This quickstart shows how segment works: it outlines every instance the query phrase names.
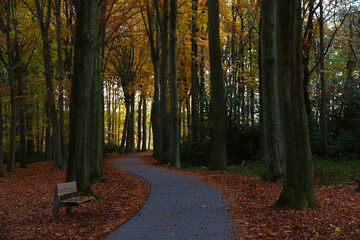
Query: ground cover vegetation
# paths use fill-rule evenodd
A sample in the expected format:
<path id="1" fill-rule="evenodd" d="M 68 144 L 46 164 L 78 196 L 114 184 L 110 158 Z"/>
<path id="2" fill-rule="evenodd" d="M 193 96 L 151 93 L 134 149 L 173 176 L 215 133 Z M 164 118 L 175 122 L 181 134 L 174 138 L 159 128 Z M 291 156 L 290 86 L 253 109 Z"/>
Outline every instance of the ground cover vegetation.
<path id="1" fill-rule="evenodd" d="M 103 155 L 107 152 L 129 153 L 137 151 L 153 150 L 154 157 L 163 163 L 181 168 L 202 168 L 250 174 L 269 182 L 283 182 L 283 188 L 277 200 L 271 198 L 278 208 L 286 207 L 305 209 L 318 205 L 316 184 L 329 184 L 360 180 L 358 168 L 360 155 L 360 97 L 359 92 L 360 70 L 359 56 L 360 30 L 360 14 L 358 0 L 225 0 L 169 0 L 91 0 L 7 0 L 0 2 L 0 177 L 10 178 L 17 164 L 22 168 L 35 161 L 52 160 L 51 170 L 54 176 L 66 166 L 66 177 L 60 181 L 76 181 L 81 194 L 96 195 L 90 185 L 107 181 L 104 171 Z"/>

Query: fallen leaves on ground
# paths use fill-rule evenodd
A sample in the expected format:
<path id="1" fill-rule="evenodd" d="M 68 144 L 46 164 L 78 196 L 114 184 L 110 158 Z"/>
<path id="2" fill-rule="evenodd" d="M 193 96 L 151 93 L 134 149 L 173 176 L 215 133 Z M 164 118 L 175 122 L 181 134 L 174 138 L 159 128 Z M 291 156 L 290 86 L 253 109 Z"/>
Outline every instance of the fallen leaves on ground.
<path id="1" fill-rule="evenodd" d="M 65 170 L 50 172 L 52 168 L 52 162 L 44 162 L 28 164 L 26 169 L 16 168 L 14 173 L 6 173 L 4 178 L 0 178 L 0 239 L 101 239 L 108 233 L 114 230 L 133 216 L 140 210 L 149 194 L 149 190 L 144 180 L 138 178 L 115 167 L 114 160 L 121 155 L 112 155 L 104 159 L 104 176 L 108 182 L 95 184 L 92 188 L 93 192 L 103 198 L 94 200 L 88 203 L 85 203 L 78 207 L 73 207 L 71 215 L 65 215 L 65 208 L 60 208 L 59 218 L 55 221 L 51 221 L 52 215 L 52 203 L 54 195 L 55 185 L 65 181 Z"/>
<path id="2" fill-rule="evenodd" d="M 198 177 L 202 180 L 218 188 L 222 191 L 224 198 L 230 199 L 231 202 L 229 208 L 235 231 L 238 239 L 328 239 L 360 239 L 360 194 L 353 190 L 358 185 L 354 182 L 330 186 L 324 186 L 316 187 L 315 195 L 318 206 L 314 208 L 305 210 L 287 209 L 277 209 L 273 206 L 281 192 L 282 183 L 268 183 L 256 178 L 242 175 L 228 173 L 219 171 L 201 170 L 181 170 L 163 165 L 151 157 L 147 156 L 140 159 L 144 162 L 159 167 Z"/>

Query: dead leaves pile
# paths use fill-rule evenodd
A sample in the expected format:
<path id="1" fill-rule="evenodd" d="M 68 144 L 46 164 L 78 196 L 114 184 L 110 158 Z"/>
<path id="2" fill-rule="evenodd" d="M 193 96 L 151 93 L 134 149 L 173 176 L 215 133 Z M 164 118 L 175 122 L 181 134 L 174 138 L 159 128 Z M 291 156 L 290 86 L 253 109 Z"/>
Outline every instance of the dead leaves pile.
<path id="1" fill-rule="evenodd" d="M 238 239 L 347 239 L 360 239 L 360 194 L 352 190 L 358 185 L 354 183 L 323 187 L 316 187 L 316 199 L 318 207 L 304 211 L 292 209 L 277 209 L 273 206 L 280 194 L 282 185 L 281 183 L 267 183 L 256 178 L 246 176 L 215 171 L 203 170 L 199 171 L 193 170 L 180 170 L 162 165 L 150 157 L 145 157 L 141 159 L 147 163 L 155 166 L 172 170 L 197 177 L 221 190 L 224 197 L 231 200 L 229 208 L 235 231 Z"/>
<path id="2" fill-rule="evenodd" d="M 84 204 L 78 207 L 72 208 L 72 213 L 69 215 L 65 215 L 65 208 L 60 208 L 59 220 L 51 221 L 52 215 L 52 204 L 55 185 L 65 181 L 65 170 L 56 171 L 51 173 L 52 162 L 45 162 L 28 164 L 28 168 L 23 169 L 19 168 L 15 168 L 15 173 L 6 173 L 5 178 L 0 178 L 0 239 L 101 239 L 108 233 L 116 228 L 125 222 L 139 211 L 149 194 L 149 190 L 144 180 L 138 178 L 115 167 L 113 163 L 118 155 L 113 155 L 104 159 L 104 175 L 107 181 L 106 183 L 98 183 L 91 187 L 95 194 L 104 197 Z"/>

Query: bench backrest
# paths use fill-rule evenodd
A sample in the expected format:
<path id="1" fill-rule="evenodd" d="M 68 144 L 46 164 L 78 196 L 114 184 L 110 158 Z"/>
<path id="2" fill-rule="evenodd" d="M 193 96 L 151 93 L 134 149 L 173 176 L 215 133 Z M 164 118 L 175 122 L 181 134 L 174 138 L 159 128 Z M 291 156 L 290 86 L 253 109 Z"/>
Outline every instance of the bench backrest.
<path id="1" fill-rule="evenodd" d="M 69 182 L 60 184 L 57 184 L 56 188 L 57 190 L 57 194 L 59 197 L 65 195 L 77 192 L 77 188 L 76 183 L 74 180 L 73 182 Z"/>

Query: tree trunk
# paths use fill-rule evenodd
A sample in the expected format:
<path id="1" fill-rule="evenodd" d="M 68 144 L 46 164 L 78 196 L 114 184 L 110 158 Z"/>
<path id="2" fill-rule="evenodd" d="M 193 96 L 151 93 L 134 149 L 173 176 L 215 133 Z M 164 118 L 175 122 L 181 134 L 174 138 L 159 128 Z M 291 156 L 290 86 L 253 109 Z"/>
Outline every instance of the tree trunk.
<path id="1" fill-rule="evenodd" d="M 209 40 L 210 73 L 211 87 L 211 104 L 212 126 L 212 139 L 211 160 L 210 169 L 226 169 L 226 126 L 224 92 L 223 74 L 221 56 L 219 22 L 219 0 L 208 0 L 208 18 Z"/>
<path id="2" fill-rule="evenodd" d="M 89 158 L 90 178 L 90 184 L 94 184 L 103 180 L 103 155 L 104 131 L 103 116 L 104 118 L 103 98 L 102 94 L 103 88 L 101 80 L 100 50 L 99 41 L 96 41 L 96 46 L 94 60 L 93 78 L 92 87 L 91 97 L 90 116 L 90 129 L 88 130 L 90 138 L 89 149 L 90 154 Z"/>
<path id="3" fill-rule="evenodd" d="M 276 51 L 276 0 L 270 0 L 262 2 L 261 9 L 261 51 L 262 95 L 263 117 L 264 147 L 264 158 L 266 166 L 266 170 L 264 178 L 266 181 L 275 182 L 283 181 L 283 172 L 282 168 L 283 162 L 283 146 L 281 134 L 279 106 L 276 64 L 276 60 L 277 56 Z"/>
<path id="4" fill-rule="evenodd" d="M 42 9 L 40 5 L 39 0 L 34 0 L 35 2 L 37 18 L 41 34 L 43 46 L 43 57 L 44 63 L 46 84 L 47 90 L 47 107 L 49 108 L 49 112 L 51 121 L 52 131 L 52 145 L 53 167 L 52 172 L 63 168 L 63 161 L 61 149 L 61 143 L 59 123 L 58 118 L 58 114 L 55 105 L 54 89 L 52 79 L 53 72 L 52 74 L 51 58 L 50 47 L 49 32 L 51 16 L 51 0 L 47 0 L 46 13 L 46 17 L 44 22 Z"/>
<path id="5" fill-rule="evenodd" d="M 320 24 L 320 79 L 321 89 L 320 110 L 320 124 L 322 140 L 322 151 L 324 155 L 328 154 L 327 130 L 327 95 L 326 91 L 325 74 L 325 67 L 324 60 L 325 56 L 324 39 L 324 27 L 323 6 L 323 2 L 324 1 L 320 0 L 319 4 L 320 6 L 320 17 L 319 22 L 320 20 L 319 26 Z"/>
<path id="6" fill-rule="evenodd" d="M 96 129 L 94 134 L 94 123 L 92 114 L 98 110 L 92 108 L 98 100 L 94 93 L 101 90 L 95 87 L 98 83 L 99 50 L 98 39 L 98 8 L 97 1 L 79 0 L 75 2 L 76 18 L 75 50 L 74 61 L 74 72 L 71 91 L 70 115 L 69 155 L 68 162 L 67 181 L 71 181 L 74 176 L 77 183 L 78 191 L 82 193 L 92 193 L 90 187 L 90 169 L 92 150 L 94 146 L 91 137 L 92 134 L 97 136 Z M 75 172 L 71 172 L 73 166 Z"/>
<path id="7" fill-rule="evenodd" d="M 143 127 L 142 126 L 143 130 L 142 143 L 142 149 L 140 150 L 144 151 L 147 151 L 146 141 L 147 137 L 147 128 L 146 124 L 147 120 L 147 104 L 145 96 L 143 99 L 143 123 L 142 121 Z"/>
<path id="8" fill-rule="evenodd" d="M 141 124 L 142 124 L 141 121 L 142 114 L 141 109 L 142 105 L 143 97 L 140 97 L 140 100 L 138 106 L 138 134 L 137 143 L 137 147 L 136 151 L 139 152 L 141 148 L 141 139 L 142 135 L 141 128 L 142 127 Z"/>
<path id="9" fill-rule="evenodd" d="M 2 91 L 0 91 L 0 177 L 4 177 L 4 167 L 3 150 L 3 121 L 2 104 L 3 106 L 2 99 Z M 2 81 L 1 82 L 1 86 L 3 86 Z"/>
<path id="10" fill-rule="evenodd" d="M 67 151 L 67 147 L 65 135 L 64 112 L 64 77 L 64 66 L 62 54 L 61 23 L 61 9 L 62 1 L 58 0 L 56 0 L 55 3 L 56 28 L 57 51 L 58 59 L 58 63 L 57 67 L 58 73 L 58 80 L 60 85 L 59 88 L 58 104 L 59 106 L 59 124 L 60 132 L 61 150 L 61 154 L 63 159 L 63 165 L 67 165 L 65 160 L 67 155 L 68 155 Z"/>
<path id="11" fill-rule="evenodd" d="M 165 161 L 169 154 L 168 127 L 167 102 L 168 86 L 167 88 L 168 82 L 168 0 L 163 0 L 163 6 L 162 10 L 163 12 L 163 16 L 161 20 L 158 16 L 158 24 L 160 25 L 161 39 L 161 63 L 160 70 L 161 74 L 160 81 L 161 94 L 160 101 L 160 114 L 161 118 L 160 137 L 160 157 L 159 155 L 161 161 Z M 159 11 L 157 11 L 157 15 L 159 16 Z"/>
<path id="12" fill-rule="evenodd" d="M 150 9 L 150 5 L 147 0 L 146 5 L 147 9 L 146 10 L 148 22 L 147 33 L 149 40 L 150 47 L 151 51 L 151 56 L 154 72 L 154 101 L 152 106 L 151 115 L 151 125 L 153 129 L 153 154 L 156 159 L 160 156 L 160 128 L 161 124 L 160 113 L 159 88 L 160 82 L 160 77 L 159 73 L 160 69 L 159 60 L 159 50 L 160 46 L 159 35 L 159 27 L 155 25 L 154 17 L 152 9 Z M 148 148 L 150 149 L 151 136 L 149 135 L 149 144 Z M 149 125 L 149 133 L 150 135 L 151 130 Z"/>
<path id="13" fill-rule="evenodd" d="M 16 77 L 18 84 L 18 107 L 19 123 L 20 139 L 20 167 L 22 168 L 26 168 L 27 162 L 26 145 L 25 124 L 25 104 L 23 100 L 24 96 L 23 97 L 24 81 L 25 81 L 24 76 L 24 68 L 22 60 L 22 56 L 21 47 L 20 45 L 17 41 L 15 46 L 16 58 L 16 63 L 17 67 L 15 69 Z"/>
<path id="14" fill-rule="evenodd" d="M 311 74 L 309 69 L 310 59 L 311 48 L 313 40 L 314 33 L 313 18 L 315 11 L 314 5 L 315 1 L 316 0 L 310 0 L 308 4 L 308 9 L 309 13 L 303 39 L 305 40 L 303 59 L 303 87 L 305 103 L 306 111 L 308 115 L 310 115 L 312 110 L 311 111 L 311 107 L 308 90 L 310 82 L 310 74 Z"/>
<path id="15" fill-rule="evenodd" d="M 15 98 L 16 94 L 15 92 L 14 75 L 14 70 L 13 72 L 14 64 L 14 43 L 10 37 L 10 33 L 9 29 L 6 33 L 6 41 L 8 56 L 8 60 L 6 68 L 8 73 L 8 84 L 10 88 L 10 104 L 11 108 L 10 127 L 10 132 L 9 153 L 7 167 L 7 172 L 14 172 L 15 159 L 16 137 L 16 102 Z M 8 0 L 6 6 L 6 22 L 7 26 L 11 26 L 12 19 L 10 18 L 12 9 L 12 1 Z"/>
<path id="16" fill-rule="evenodd" d="M 192 118 L 191 125 L 191 134 L 193 141 L 197 141 L 198 137 L 198 87 L 199 83 L 198 74 L 198 65 L 197 60 L 198 54 L 197 37 L 198 33 L 197 18 L 198 4 L 198 0 L 192 0 L 192 8 L 191 31 L 191 98 L 192 96 L 191 102 L 192 106 L 191 107 L 192 115 L 191 113 Z"/>
<path id="17" fill-rule="evenodd" d="M 129 127 L 128 127 L 130 119 L 130 97 L 128 93 L 125 93 L 125 109 L 126 113 L 125 116 L 125 120 L 122 133 L 122 138 L 120 146 L 120 151 L 119 151 L 121 154 L 125 152 L 125 146 L 128 133 L 128 131 Z"/>
<path id="18" fill-rule="evenodd" d="M 177 39 L 176 26 L 177 20 L 176 22 L 177 16 L 177 0 L 170 0 L 170 26 L 169 30 L 170 36 L 169 48 L 170 66 L 170 94 L 171 102 L 170 131 L 171 141 L 170 139 L 171 145 L 171 161 L 174 162 L 176 167 L 179 168 L 181 167 L 180 163 L 179 140 L 179 129 L 178 106 L 177 78 Z"/>
<path id="19" fill-rule="evenodd" d="M 315 205 L 314 190 L 314 180 L 313 169 L 306 113 L 304 100 L 302 79 L 302 31 L 301 4 L 301 0 L 277 0 L 277 64 L 280 104 L 281 123 L 285 145 L 285 175 L 283 187 L 281 194 L 276 203 L 277 207 L 289 206 L 292 208 L 306 209 L 307 207 Z"/>

